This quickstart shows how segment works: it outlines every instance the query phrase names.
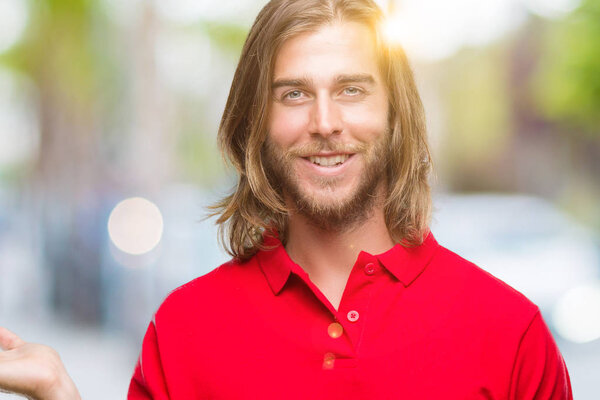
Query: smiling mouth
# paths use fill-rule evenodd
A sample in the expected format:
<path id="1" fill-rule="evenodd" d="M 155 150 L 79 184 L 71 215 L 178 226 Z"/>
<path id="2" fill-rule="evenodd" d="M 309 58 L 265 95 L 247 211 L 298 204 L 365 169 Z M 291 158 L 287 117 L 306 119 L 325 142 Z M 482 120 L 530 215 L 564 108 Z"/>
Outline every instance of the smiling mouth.
<path id="1" fill-rule="evenodd" d="M 339 155 L 325 156 L 311 156 L 305 158 L 311 162 L 319 166 L 331 167 L 343 164 L 351 155 L 347 154 L 337 154 Z"/>

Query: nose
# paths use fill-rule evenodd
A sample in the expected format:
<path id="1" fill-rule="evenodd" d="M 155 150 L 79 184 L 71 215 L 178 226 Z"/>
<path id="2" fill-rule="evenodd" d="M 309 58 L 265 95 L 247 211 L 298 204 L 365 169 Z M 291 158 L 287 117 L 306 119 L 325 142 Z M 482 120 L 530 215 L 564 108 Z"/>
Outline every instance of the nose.
<path id="1" fill-rule="evenodd" d="M 316 98 L 316 99 L 312 106 L 310 118 L 310 125 L 309 129 L 311 134 L 315 135 L 319 135 L 326 138 L 334 134 L 338 134 L 342 132 L 343 126 L 341 114 L 339 107 L 329 96 L 321 96 Z"/>

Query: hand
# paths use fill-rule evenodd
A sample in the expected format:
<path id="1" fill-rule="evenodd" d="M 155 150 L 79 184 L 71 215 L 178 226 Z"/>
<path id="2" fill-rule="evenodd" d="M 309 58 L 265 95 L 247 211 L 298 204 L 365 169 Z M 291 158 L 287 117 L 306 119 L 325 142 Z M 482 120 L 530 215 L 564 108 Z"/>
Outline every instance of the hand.
<path id="1" fill-rule="evenodd" d="M 48 346 L 24 342 L 15 334 L 0 326 L 0 348 L 6 351 L 0 352 L 0 390 L 24 395 L 31 399 L 38 400 L 82 400 L 73 382 L 67 373 L 57 352 Z"/>

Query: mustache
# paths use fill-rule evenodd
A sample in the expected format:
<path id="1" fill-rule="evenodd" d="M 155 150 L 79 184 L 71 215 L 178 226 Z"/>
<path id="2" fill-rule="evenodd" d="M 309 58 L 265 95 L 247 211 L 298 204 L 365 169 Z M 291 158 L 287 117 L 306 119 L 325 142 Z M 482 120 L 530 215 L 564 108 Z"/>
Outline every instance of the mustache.
<path id="1" fill-rule="evenodd" d="M 367 147 L 366 144 L 360 143 L 343 143 L 335 141 L 315 141 L 291 148 L 287 152 L 289 156 L 296 157 L 306 157 L 324 152 L 331 153 L 361 153 L 365 151 Z"/>

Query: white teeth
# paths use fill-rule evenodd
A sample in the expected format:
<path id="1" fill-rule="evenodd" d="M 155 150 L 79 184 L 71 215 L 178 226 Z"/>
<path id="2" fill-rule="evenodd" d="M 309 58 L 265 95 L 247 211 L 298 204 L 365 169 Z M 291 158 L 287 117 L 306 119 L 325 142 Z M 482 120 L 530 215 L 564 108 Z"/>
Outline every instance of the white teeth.
<path id="1" fill-rule="evenodd" d="M 324 156 L 310 156 L 309 159 L 312 163 L 322 166 L 326 166 L 328 167 L 343 163 L 349 158 L 349 155 L 345 154 L 344 155 Z"/>

